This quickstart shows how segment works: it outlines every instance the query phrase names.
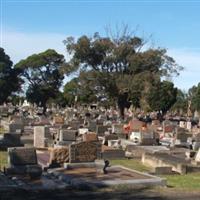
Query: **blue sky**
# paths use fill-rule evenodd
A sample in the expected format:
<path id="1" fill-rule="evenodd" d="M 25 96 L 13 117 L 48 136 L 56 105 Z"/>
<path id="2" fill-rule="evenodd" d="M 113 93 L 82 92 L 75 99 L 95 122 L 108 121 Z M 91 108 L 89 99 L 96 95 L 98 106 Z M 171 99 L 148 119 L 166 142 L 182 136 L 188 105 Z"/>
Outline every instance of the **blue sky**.
<path id="1" fill-rule="evenodd" d="M 126 0 L 107 0 L 109 1 L 101 0 L 76 0 L 72 1 L 66 0 L 20 0 L 1 0 L 1 45 L 10 56 L 15 63 L 31 54 L 43 51 L 49 48 L 53 48 L 67 57 L 64 46 L 62 42 L 67 36 L 73 36 L 77 37 L 84 34 L 91 35 L 95 32 L 100 32 L 103 36 L 105 33 L 105 26 L 109 25 L 115 29 L 115 26 L 123 23 L 128 24 L 131 29 L 135 30 L 137 26 L 137 35 L 148 38 L 152 34 L 152 42 L 157 46 L 167 48 L 170 56 L 174 57 L 177 62 L 185 67 L 185 69 L 178 78 L 174 78 L 174 82 L 177 87 L 187 90 L 191 86 L 200 82 L 200 26 L 200 0 L 187 1 L 185 0 L 146 1 Z"/>

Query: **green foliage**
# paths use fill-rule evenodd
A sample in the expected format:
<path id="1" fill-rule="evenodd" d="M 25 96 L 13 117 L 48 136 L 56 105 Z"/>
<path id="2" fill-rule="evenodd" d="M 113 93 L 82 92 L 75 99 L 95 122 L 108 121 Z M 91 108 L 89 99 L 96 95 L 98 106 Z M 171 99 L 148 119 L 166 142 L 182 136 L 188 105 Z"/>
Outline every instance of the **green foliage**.
<path id="1" fill-rule="evenodd" d="M 196 86 L 194 86 L 190 89 L 189 90 L 188 95 L 189 93 L 189 98 L 191 101 L 191 107 L 193 111 L 198 110 L 196 111 L 200 111 L 200 83 Z"/>
<path id="2" fill-rule="evenodd" d="M 57 98 L 57 94 L 59 94 L 59 89 L 61 85 L 64 78 L 64 77 L 60 71 L 61 68 L 65 61 L 63 55 L 59 54 L 54 50 L 50 49 L 47 50 L 41 53 L 32 55 L 16 64 L 15 68 L 23 70 L 22 74 L 25 79 L 29 83 L 28 88 L 26 92 L 26 97 L 29 102 L 34 103 L 35 103 L 44 107 L 44 113 L 46 110 L 46 104 L 49 99 L 55 99 Z"/>
<path id="3" fill-rule="evenodd" d="M 147 101 L 152 111 L 162 111 L 163 115 L 164 114 L 173 106 L 176 101 L 177 93 L 177 88 L 174 88 L 174 84 L 172 82 L 164 81 L 163 82 L 159 82 L 150 89 L 147 95 Z"/>
<path id="4" fill-rule="evenodd" d="M 8 55 L 6 54 L 5 53 L 3 48 L 0 48 L 0 104 L 1 104 L 6 101 L 11 94 L 19 90 L 20 90 L 20 86 L 22 82 L 22 81 L 19 77 L 20 70 L 18 69 L 14 69 L 12 66 L 13 64 Z"/>
<path id="5" fill-rule="evenodd" d="M 97 93 L 99 94 L 97 91 L 97 86 L 90 83 L 92 83 L 90 80 L 90 72 L 81 72 L 78 78 L 75 78 L 73 79 L 64 86 L 64 96 L 66 100 L 68 105 L 74 105 L 76 100 L 79 103 L 96 103 L 97 99 Z"/>
<path id="6" fill-rule="evenodd" d="M 156 48 L 158 49 L 150 48 L 144 51 L 143 47 L 145 43 L 143 39 L 138 37 L 128 35 L 125 31 L 121 36 L 115 37 L 102 37 L 97 33 L 92 37 L 83 36 L 76 40 L 71 37 L 66 39 L 65 44 L 67 50 L 71 57 L 71 59 L 67 64 L 65 70 L 68 74 L 69 70 L 74 71 L 81 70 L 91 71 L 91 80 L 92 84 L 101 88 L 104 94 L 106 94 L 108 99 L 111 99 L 118 103 L 118 105 L 122 111 L 128 105 L 131 99 L 135 107 L 140 107 L 140 99 L 142 95 L 142 91 L 147 85 L 152 83 L 152 80 L 158 79 L 162 76 L 168 76 L 173 73 L 179 74 L 177 72 L 181 69 L 171 57 L 167 56 L 165 49 Z"/>
<path id="7" fill-rule="evenodd" d="M 176 103 L 173 105 L 171 110 L 177 112 L 178 114 L 182 114 L 187 113 L 188 103 L 188 98 L 187 94 L 182 91 L 179 89 L 178 88 L 177 94 Z"/>

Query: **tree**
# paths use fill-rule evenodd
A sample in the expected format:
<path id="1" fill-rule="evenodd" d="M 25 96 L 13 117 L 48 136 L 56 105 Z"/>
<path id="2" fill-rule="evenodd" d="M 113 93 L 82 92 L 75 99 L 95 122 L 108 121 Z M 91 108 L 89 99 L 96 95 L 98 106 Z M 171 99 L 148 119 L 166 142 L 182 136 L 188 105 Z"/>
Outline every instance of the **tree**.
<path id="1" fill-rule="evenodd" d="M 184 113 L 186 114 L 187 113 L 188 103 L 188 98 L 187 93 L 184 92 L 179 89 L 178 88 L 177 94 L 177 98 L 175 99 L 177 99 L 175 103 L 172 107 L 171 110 L 176 112 L 180 115 L 184 114 Z"/>
<path id="2" fill-rule="evenodd" d="M 173 106 L 177 99 L 177 88 L 175 88 L 173 83 L 168 81 L 161 81 L 163 82 L 159 82 L 154 86 L 150 89 L 147 95 L 147 101 L 150 107 L 151 111 L 158 111 L 162 113 L 163 116 L 172 106 Z"/>
<path id="3" fill-rule="evenodd" d="M 196 111 L 195 110 L 199 112 L 200 112 L 200 84 L 199 82 L 197 86 L 192 86 L 194 87 L 190 88 L 188 93 L 189 95 L 189 100 L 191 101 L 191 105 L 192 111 Z"/>
<path id="4" fill-rule="evenodd" d="M 75 103 L 75 98 L 77 102 L 78 103 L 96 103 L 100 94 L 98 91 L 97 85 L 91 84 L 92 83 L 90 79 L 91 75 L 91 73 L 89 72 L 81 72 L 79 76 L 75 78 L 74 78 L 64 86 L 64 96 L 69 105 L 74 105 Z"/>
<path id="5" fill-rule="evenodd" d="M 138 77 L 142 77 L 142 75 L 149 78 L 139 83 L 142 90 L 147 83 L 151 83 L 153 79 L 160 79 L 161 76 L 168 75 L 172 73 L 177 73 L 180 68 L 173 59 L 166 54 L 166 50 L 158 48 L 156 49 L 150 48 L 146 50 L 142 49 L 145 43 L 143 39 L 138 37 L 129 35 L 125 29 L 122 34 L 115 37 L 102 37 L 97 33 L 92 37 L 82 36 L 76 40 L 72 37 L 66 39 L 65 42 L 66 48 L 72 59 L 66 64 L 66 72 L 73 69 L 74 71 L 81 70 L 92 71 L 94 77 L 91 81 L 96 85 L 100 85 L 109 98 L 117 102 L 120 109 L 122 118 L 124 117 L 124 108 L 130 105 L 130 100 L 134 100 L 134 105 L 139 106 L 138 98 L 139 100 L 141 93 L 137 88 L 135 82 L 139 80 Z M 136 91 L 132 89 L 136 87 Z"/>
<path id="6" fill-rule="evenodd" d="M 29 102 L 34 103 L 43 107 L 44 108 L 43 112 L 45 113 L 46 111 L 47 105 L 46 105 L 49 99 L 55 99 L 57 96 L 60 87 L 64 78 L 64 77 L 60 71 L 62 65 L 64 64 L 65 60 L 63 55 L 59 54 L 54 50 L 50 49 L 47 50 L 41 53 L 32 55 L 16 64 L 16 69 L 20 69 L 23 70 L 22 77 L 23 75 L 24 79 L 29 83 L 28 88 L 26 92 L 26 97 Z"/>
<path id="7" fill-rule="evenodd" d="M 20 84 L 21 86 L 22 81 L 19 77 L 20 70 L 16 69 L 13 68 L 13 64 L 8 55 L 6 54 L 5 53 L 3 48 L 0 48 L 0 104 L 1 104 L 7 101 L 8 97 L 15 92 L 19 91 L 21 89 Z"/>

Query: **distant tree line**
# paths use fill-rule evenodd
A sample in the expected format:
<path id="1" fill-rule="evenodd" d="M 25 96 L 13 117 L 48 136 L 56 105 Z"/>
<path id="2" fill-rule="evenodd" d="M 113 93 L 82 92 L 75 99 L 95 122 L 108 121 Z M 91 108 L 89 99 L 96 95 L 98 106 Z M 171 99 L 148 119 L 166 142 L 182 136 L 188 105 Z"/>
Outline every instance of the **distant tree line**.
<path id="1" fill-rule="evenodd" d="M 71 59 L 67 63 L 62 55 L 51 49 L 30 56 L 14 65 L 2 47 L 0 50 L 0 104 L 10 101 L 17 103 L 20 99 L 17 94 L 22 91 L 22 86 L 26 85 L 25 97 L 28 101 L 44 108 L 44 114 L 46 111 L 47 105 L 51 103 L 55 103 L 61 106 L 68 106 L 92 103 L 98 103 L 107 107 L 112 106 L 118 106 L 123 119 L 124 116 L 124 110 L 132 105 L 135 109 L 140 108 L 146 112 L 157 111 L 163 115 L 170 110 L 182 114 L 188 112 L 188 103 L 191 102 L 191 111 L 200 111 L 200 82 L 197 86 L 193 86 L 187 94 L 176 88 L 172 82 L 165 80 L 165 77 L 169 77 L 173 75 L 178 75 L 183 68 L 177 64 L 173 58 L 167 55 L 167 51 L 162 48 L 147 47 L 147 42 L 142 38 L 129 34 L 126 28 L 123 31 L 113 36 L 102 37 L 97 33 L 90 37 L 84 35 L 76 39 L 73 37 L 69 37 L 63 42 Z M 64 85 L 63 91 L 60 90 L 65 76 L 70 76 L 76 72 L 77 76 Z"/>

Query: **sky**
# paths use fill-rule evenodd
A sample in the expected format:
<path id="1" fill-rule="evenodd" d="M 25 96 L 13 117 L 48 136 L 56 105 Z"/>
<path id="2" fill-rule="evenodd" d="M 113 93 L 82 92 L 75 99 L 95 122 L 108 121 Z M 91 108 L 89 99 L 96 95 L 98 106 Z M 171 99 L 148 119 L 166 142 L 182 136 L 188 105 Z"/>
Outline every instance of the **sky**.
<path id="1" fill-rule="evenodd" d="M 123 24 L 127 24 L 131 30 L 135 31 L 135 34 L 140 37 L 149 38 L 151 42 L 156 47 L 166 48 L 169 55 L 173 57 L 184 69 L 179 76 L 173 78 L 174 85 L 183 90 L 187 90 L 194 85 L 197 85 L 200 81 L 200 0 L 123 0 L 45 0 L 0 0 L 1 9 L 0 10 L 0 46 L 4 48 L 6 53 L 10 56 L 12 61 L 16 63 L 21 60 L 34 53 L 38 53 L 44 51 L 49 48 L 54 49 L 58 52 L 64 54 L 67 60 L 68 56 L 63 41 L 66 37 L 71 36 L 78 37 L 82 35 L 87 35 L 91 36 L 98 31 L 101 35 L 105 35 L 105 27 L 110 26 L 114 31 L 118 25 L 120 28 Z"/>

